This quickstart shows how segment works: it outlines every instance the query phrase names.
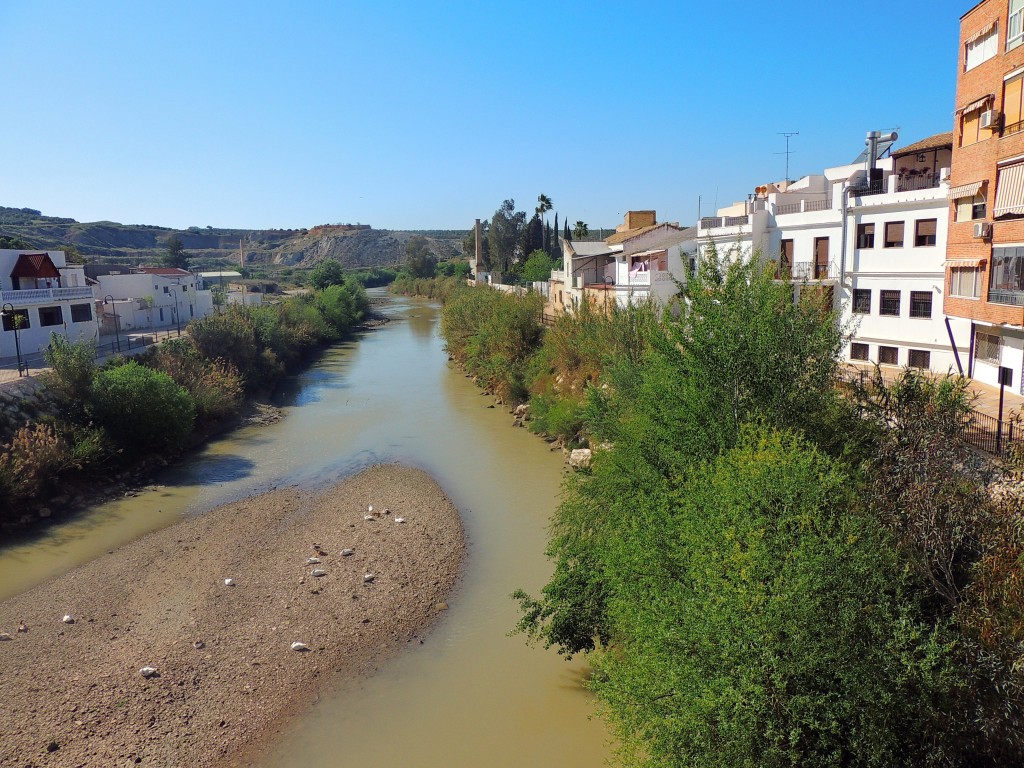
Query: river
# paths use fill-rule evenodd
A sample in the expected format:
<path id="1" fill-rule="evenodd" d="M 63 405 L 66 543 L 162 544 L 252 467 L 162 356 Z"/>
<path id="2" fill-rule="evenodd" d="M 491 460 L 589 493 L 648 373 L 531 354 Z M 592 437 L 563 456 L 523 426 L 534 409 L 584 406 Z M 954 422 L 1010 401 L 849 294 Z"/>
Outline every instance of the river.
<path id="1" fill-rule="evenodd" d="M 339 687 L 314 705 L 263 762 L 266 768 L 301 766 L 489 766 L 600 766 L 608 755 L 606 731 L 592 715 L 594 701 L 580 685 L 587 671 L 583 661 L 565 662 L 552 651 L 526 647 L 521 637 L 507 637 L 518 613 L 508 594 L 520 586 L 536 594 L 552 568 L 543 554 L 547 522 L 557 503 L 563 464 L 561 456 L 525 430 L 510 427 L 512 418 L 447 363 L 438 332 L 439 308 L 418 299 L 392 298 L 383 309 L 393 322 L 327 351 L 313 367 L 286 382 L 273 396 L 285 415 L 277 424 L 239 429 L 158 476 L 151 490 L 97 507 L 36 537 L 0 550 L 0 599 L 13 595 L 144 534 L 224 502 L 282 485 L 316 486 L 332 482 L 374 462 L 397 462 L 422 468 L 435 477 L 462 512 L 470 544 L 464 576 L 443 618 L 423 645 L 383 664 L 377 675 Z"/>

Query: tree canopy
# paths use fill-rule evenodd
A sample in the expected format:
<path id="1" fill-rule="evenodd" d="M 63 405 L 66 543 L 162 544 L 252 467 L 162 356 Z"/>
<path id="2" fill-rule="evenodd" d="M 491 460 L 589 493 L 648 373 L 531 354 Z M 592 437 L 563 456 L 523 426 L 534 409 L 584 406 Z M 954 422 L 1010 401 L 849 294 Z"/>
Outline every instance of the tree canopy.
<path id="1" fill-rule="evenodd" d="M 167 251 L 164 257 L 164 264 L 169 267 L 173 267 L 185 270 L 189 269 L 189 262 L 190 258 L 184 247 L 182 240 L 177 234 L 173 234 L 166 240 L 166 245 Z"/>
<path id="2" fill-rule="evenodd" d="M 434 275 L 438 262 L 437 258 L 430 249 L 430 244 L 426 238 L 416 234 L 407 241 L 405 251 L 406 266 L 412 277 L 430 277 Z"/>

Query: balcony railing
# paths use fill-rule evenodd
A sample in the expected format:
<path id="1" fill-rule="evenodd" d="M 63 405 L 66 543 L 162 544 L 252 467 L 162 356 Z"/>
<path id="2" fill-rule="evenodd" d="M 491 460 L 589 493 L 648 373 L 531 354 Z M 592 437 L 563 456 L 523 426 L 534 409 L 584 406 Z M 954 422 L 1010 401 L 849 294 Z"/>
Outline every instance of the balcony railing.
<path id="1" fill-rule="evenodd" d="M 721 227 L 740 226 L 748 224 L 750 220 L 746 214 L 742 216 L 720 217 L 704 217 L 700 219 L 700 229 L 711 229 Z"/>
<path id="2" fill-rule="evenodd" d="M 35 289 L 4 291 L 0 292 L 0 300 L 5 303 L 10 303 L 16 306 L 21 305 L 27 305 L 44 304 L 54 302 L 87 299 L 93 299 L 92 288 L 87 286 L 74 287 Z"/>
<path id="3" fill-rule="evenodd" d="M 781 265 L 776 272 L 776 279 L 783 280 L 806 280 L 810 281 L 829 280 L 837 280 L 839 276 L 838 266 L 833 262 L 826 264 L 819 264 L 812 262 L 798 262 L 791 265 Z"/>
<path id="4" fill-rule="evenodd" d="M 938 188 L 940 184 L 940 180 L 938 175 L 928 174 L 923 175 L 911 176 L 897 176 L 896 191 L 901 192 L 921 190 L 925 189 Z"/>
<path id="5" fill-rule="evenodd" d="M 990 289 L 988 296 L 989 302 L 1007 305 L 1018 306 L 1024 306 L 1024 291 L 1008 290 L 994 289 Z"/>

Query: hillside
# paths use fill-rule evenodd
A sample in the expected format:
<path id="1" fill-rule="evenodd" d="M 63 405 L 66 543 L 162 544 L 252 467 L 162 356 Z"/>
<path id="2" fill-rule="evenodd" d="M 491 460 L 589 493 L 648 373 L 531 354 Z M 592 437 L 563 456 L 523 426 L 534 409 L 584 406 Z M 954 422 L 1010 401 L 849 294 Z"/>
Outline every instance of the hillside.
<path id="1" fill-rule="evenodd" d="M 226 261 L 238 265 L 240 242 L 247 264 L 273 264 L 308 267 L 330 257 L 350 267 L 391 265 L 401 261 L 407 239 L 418 234 L 426 236 L 435 254 L 442 258 L 460 255 L 463 231 L 433 230 L 424 232 L 379 230 L 363 225 L 322 225 L 309 229 L 281 230 L 245 230 L 208 227 L 180 230 L 154 225 L 127 225 L 109 221 L 82 223 L 73 219 L 47 216 L 34 209 L 0 207 L 0 235 L 19 239 L 40 250 L 57 250 L 72 245 L 89 261 L 115 261 L 125 263 L 154 262 L 166 252 L 166 240 L 177 233 L 198 267 Z"/>

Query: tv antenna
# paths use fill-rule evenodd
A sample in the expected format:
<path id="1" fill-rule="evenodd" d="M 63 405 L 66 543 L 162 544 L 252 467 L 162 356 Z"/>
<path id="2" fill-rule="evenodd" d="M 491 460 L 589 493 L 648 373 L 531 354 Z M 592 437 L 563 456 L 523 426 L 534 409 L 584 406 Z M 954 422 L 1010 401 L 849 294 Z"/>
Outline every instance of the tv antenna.
<path id="1" fill-rule="evenodd" d="M 789 158 L 791 153 L 789 143 L 791 137 L 799 135 L 799 131 L 795 132 L 778 132 L 778 135 L 781 135 L 785 137 L 786 145 L 786 149 L 784 153 L 780 152 L 774 154 L 785 154 L 786 160 L 785 181 L 789 183 Z"/>

